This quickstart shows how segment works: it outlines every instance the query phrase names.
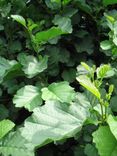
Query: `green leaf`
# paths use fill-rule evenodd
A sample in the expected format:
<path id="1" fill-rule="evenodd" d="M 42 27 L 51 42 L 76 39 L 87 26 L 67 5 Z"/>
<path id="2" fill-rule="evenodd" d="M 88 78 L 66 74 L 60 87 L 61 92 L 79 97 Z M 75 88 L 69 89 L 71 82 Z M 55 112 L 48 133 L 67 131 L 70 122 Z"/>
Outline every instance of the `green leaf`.
<path id="1" fill-rule="evenodd" d="M 0 122 L 0 139 L 4 137 L 10 130 L 12 130 L 15 125 L 14 123 L 9 120 L 3 120 L 1 121 Z"/>
<path id="2" fill-rule="evenodd" d="M 93 141 L 96 145 L 96 147 L 98 150 L 99 155 L 102 156 L 116 156 L 117 152 L 117 141 L 111 132 L 108 126 L 100 126 L 98 130 L 97 131 L 93 133 Z"/>
<path id="3" fill-rule="evenodd" d="M 26 27 L 26 22 L 24 18 L 22 16 L 18 15 L 11 15 L 12 18 L 25 27 Z"/>
<path id="4" fill-rule="evenodd" d="M 34 111 L 32 110 L 42 104 L 41 93 L 39 88 L 31 85 L 28 85 L 18 90 L 16 94 L 13 99 L 13 103 L 14 103 L 16 107 L 24 107 L 30 111 Z"/>
<path id="5" fill-rule="evenodd" d="M 26 54 L 22 53 L 20 55 L 19 53 L 18 59 L 22 66 L 23 66 L 23 70 L 25 74 L 26 74 L 28 78 L 32 78 L 42 72 L 47 68 L 48 56 L 45 55 L 42 59 L 41 58 L 39 62 L 37 59 L 37 58 L 31 55 L 29 55 L 27 56 Z"/>
<path id="6" fill-rule="evenodd" d="M 97 68 L 96 74 L 97 72 L 97 76 L 98 80 L 100 78 L 104 79 L 102 78 L 107 78 L 113 76 L 115 72 L 114 71 L 111 67 L 111 66 L 107 64 L 103 64 L 105 65 L 101 65 L 101 66 Z"/>
<path id="7" fill-rule="evenodd" d="M 64 70 L 62 74 L 62 78 L 66 81 L 71 82 L 75 81 L 76 75 L 76 70 L 72 68 L 68 70 Z"/>
<path id="8" fill-rule="evenodd" d="M 76 78 L 79 83 L 93 94 L 99 99 L 100 97 L 100 92 L 99 91 L 95 86 L 90 80 L 87 76 L 82 75 Z"/>
<path id="9" fill-rule="evenodd" d="M 57 2 L 54 0 L 55 1 L 49 0 L 45 0 L 45 2 L 47 6 L 48 7 L 52 9 L 52 10 L 56 10 L 60 9 L 61 5 L 61 1 L 59 0 L 57 0 Z"/>
<path id="10" fill-rule="evenodd" d="M 59 15 L 55 15 L 55 17 L 53 21 L 53 23 L 59 27 L 63 32 L 72 33 L 72 27 L 70 18 L 66 17 L 63 17 Z"/>
<path id="11" fill-rule="evenodd" d="M 92 10 L 91 6 L 87 5 L 85 1 L 86 0 L 75 0 L 76 2 L 76 6 L 82 11 L 90 15 L 91 15 L 92 11 Z"/>
<path id="12" fill-rule="evenodd" d="M 4 76 L 6 71 L 7 71 L 11 68 L 12 64 L 11 66 L 10 61 L 2 57 L 0 57 L 0 77 Z"/>
<path id="13" fill-rule="evenodd" d="M 85 147 L 84 153 L 88 156 L 98 156 L 98 154 L 97 150 L 94 145 L 89 144 L 88 143 Z"/>
<path id="14" fill-rule="evenodd" d="M 103 3 L 105 6 L 115 4 L 117 3 L 117 0 L 103 0 Z"/>
<path id="15" fill-rule="evenodd" d="M 67 34 L 67 31 L 63 31 L 58 27 L 53 27 L 47 30 L 36 33 L 35 38 L 38 43 L 42 43 L 46 42 L 51 39 L 61 35 L 63 34 Z"/>
<path id="16" fill-rule="evenodd" d="M 117 95 L 116 95 L 112 97 L 110 103 L 111 110 L 114 112 L 117 112 Z M 115 87 L 116 87 L 116 86 L 115 85 Z"/>
<path id="17" fill-rule="evenodd" d="M 107 120 L 107 122 L 109 126 L 112 133 L 115 137 L 117 140 L 117 117 L 115 117 L 111 115 L 110 114 Z"/>
<path id="18" fill-rule="evenodd" d="M 103 41 L 100 43 L 100 47 L 104 50 L 108 50 L 112 48 L 112 42 L 108 40 L 104 40 L 106 41 Z"/>
<path id="19" fill-rule="evenodd" d="M 32 156 L 36 155 L 34 153 L 34 145 L 26 140 L 21 136 L 21 132 L 20 132 L 21 130 L 18 131 L 9 133 L 7 136 L 0 141 L 0 153 L 4 154 L 2 155 L 5 156 L 11 156 L 9 155 L 14 156 Z"/>
<path id="20" fill-rule="evenodd" d="M 84 148 L 81 146 L 75 146 L 74 150 L 73 148 L 74 156 L 84 156 Z"/>
<path id="21" fill-rule="evenodd" d="M 8 109 L 2 104 L 0 104 L 0 120 L 2 120 L 8 117 L 9 115 Z"/>
<path id="22" fill-rule="evenodd" d="M 86 70 L 90 72 L 91 71 L 91 67 L 87 64 L 85 62 L 81 62 L 81 64 Z"/>
<path id="23" fill-rule="evenodd" d="M 83 124 L 86 119 L 89 115 L 89 106 L 85 104 L 88 102 L 84 100 L 86 100 L 86 98 L 84 96 L 79 94 L 78 100 L 77 103 L 72 103 L 74 104 L 69 105 L 65 103 L 61 103 L 58 101 L 47 101 L 45 105 L 41 107 L 35 109 L 34 112 L 31 117 L 28 118 L 25 122 L 24 127 L 22 132 L 22 136 L 28 140 L 35 144 L 39 147 L 49 143 L 50 142 L 72 137 L 81 130 Z M 84 98 L 82 103 L 81 99 Z"/>
<path id="24" fill-rule="evenodd" d="M 92 37 L 88 35 L 87 35 L 81 39 L 76 43 L 78 44 L 75 44 L 76 51 L 79 53 L 86 52 L 90 55 L 91 54 L 93 53 L 94 49 L 94 45 Z"/>
<path id="25" fill-rule="evenodd" d="M 59 100 L 61 102 L 71 103 L 75 96 L 75 94 L 74 90 L 70 85 L 69 87 L 69 83 L 65 81 L 57 83 L 54 83 L 50 84 L 47 89 L 46 87 L 42 89 L 42 99 L 46 101 L 49 100 Z"/>
<path id="26" fill-rule="evenodd" d="M 4 81 L 3 80 L 7 75 L 8 74 L 11 72 L 12 72 L 17 69 L 19 69 L 19 65 L 17 61 L 14 60 L 10 61 L 2 57 L 0 57 L 0 82 Z"/>

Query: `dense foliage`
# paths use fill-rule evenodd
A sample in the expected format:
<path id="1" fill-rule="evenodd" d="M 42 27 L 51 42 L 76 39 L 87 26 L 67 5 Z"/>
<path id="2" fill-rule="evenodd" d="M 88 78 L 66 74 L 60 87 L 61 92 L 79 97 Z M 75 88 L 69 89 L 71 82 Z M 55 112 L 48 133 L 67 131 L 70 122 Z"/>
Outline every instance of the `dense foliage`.
<path id="1" fill-rule="evenodd" d="M 116 104 L 117 96 L 117 17 L 117 0 L 29 0 L 1 0 L 0 3 L 0 86 L 0 152 L 1 156 L 77 156 L 117 156 L 117 102 Z"/>

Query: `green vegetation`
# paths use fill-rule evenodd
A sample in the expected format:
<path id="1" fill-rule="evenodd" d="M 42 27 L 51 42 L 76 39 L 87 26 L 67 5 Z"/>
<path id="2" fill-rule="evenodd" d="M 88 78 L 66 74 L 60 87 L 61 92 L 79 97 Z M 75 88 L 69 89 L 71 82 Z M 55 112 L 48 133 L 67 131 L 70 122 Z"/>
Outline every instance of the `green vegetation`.
<path id="1" fill-rule="evenodd" d="M 117 62 L 117 0 L 34 0 L 1 0 L 0 3 L 0 87 L 0 156 L 76 156 L 117 156 Z"/>

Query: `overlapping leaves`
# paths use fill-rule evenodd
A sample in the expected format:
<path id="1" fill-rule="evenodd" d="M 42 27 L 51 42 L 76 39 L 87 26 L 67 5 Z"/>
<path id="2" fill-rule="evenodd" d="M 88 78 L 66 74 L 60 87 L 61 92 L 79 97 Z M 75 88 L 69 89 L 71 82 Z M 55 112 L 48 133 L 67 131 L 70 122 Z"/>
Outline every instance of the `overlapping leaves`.
<path id="1" fill-rule="evenodd" d="M 88 109 L 90 108 L 90 104 L 87 100 L 86 97 L 80 94 L 78 94 L 78 97 L 77 102 L 73 103 L 74 104 L 69 105 L 65 103 L 61 103 L 58 101 L 52 101 L 52 100 L 45 102 L 47 103 L 43 106 L 34 110 L 34 112 L 31 117 L 28 118 L 25 122 L 22 132 L 23 137 L 30 141 L 39 146 L 41 146 L 50 142 L 53 141 L 61 140 L 62 139 L 72 137 L 82 129 L 83 124 L 89 115 L 89 113 Z"/>

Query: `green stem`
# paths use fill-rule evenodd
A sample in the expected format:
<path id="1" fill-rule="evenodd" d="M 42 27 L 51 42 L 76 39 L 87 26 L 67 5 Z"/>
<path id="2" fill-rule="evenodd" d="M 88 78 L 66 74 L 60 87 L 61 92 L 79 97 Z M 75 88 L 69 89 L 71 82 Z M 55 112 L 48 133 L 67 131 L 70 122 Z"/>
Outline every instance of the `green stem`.
<path id="1" fill-rule="evenodd" d="M 100 102 L 101 111 L 102 123 L 104 122 L 104 116 L 103 105 L 101 101 Z"/>
<path id="2" fill-rule="evenodd" d="M 105 105 L 105 121 L 107 117 L 107 107 Z"/>

